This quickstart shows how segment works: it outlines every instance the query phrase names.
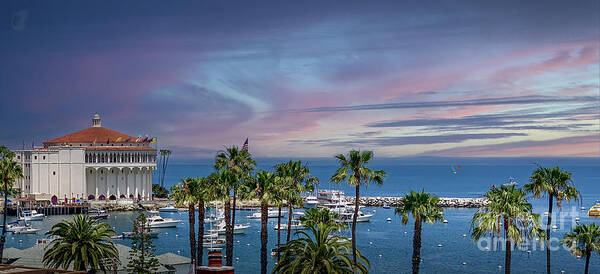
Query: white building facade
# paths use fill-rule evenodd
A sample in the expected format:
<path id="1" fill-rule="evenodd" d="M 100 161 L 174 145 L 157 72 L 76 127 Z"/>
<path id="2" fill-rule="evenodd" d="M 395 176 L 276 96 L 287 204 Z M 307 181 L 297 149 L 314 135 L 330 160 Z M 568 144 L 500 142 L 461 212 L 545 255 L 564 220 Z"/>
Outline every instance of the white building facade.
<path id="1" fill-rule="evenodd" d="M 156 168 L 157 151 L 150 146 L 151 140 L 131 136 L 101 127 L 100 115 L 96 114 L 93 118 L 93 126 L 46 142 L 43 147 L 26 150 L 15 151 L 16 160 L 23 168 L 24 178 L 18 180 L 17 185 L 23 196 L 32 196 L 49 197 L 54 204 L 65 199 L 96 200 L 117 200 L 121 199 L 148 200 L 152 199 L 152 175 Z"/>

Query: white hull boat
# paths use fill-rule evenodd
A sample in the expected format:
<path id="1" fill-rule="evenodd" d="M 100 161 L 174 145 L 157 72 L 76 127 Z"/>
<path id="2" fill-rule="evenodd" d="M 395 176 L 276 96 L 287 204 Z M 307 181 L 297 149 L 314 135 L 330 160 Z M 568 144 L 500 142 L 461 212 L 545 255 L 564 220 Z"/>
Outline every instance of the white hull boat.
<path id="1" fill-rule="evenodd" d="M 13 231 L 14 234 L 35 234 L 41 229 L 38 229 L 30 227 L 24 227 Z"/>
<path id="2" fill-rule="evenodd" d="M 151 228 L 171 228 L 176 227 L 179 221 L 180 220 L 176 220 L 168 218 L 163 219 L 162 217 L 158 216 L 150 216 L 152 217 L 148 217 L 148 226 Z"/>
<path id="3" fill-rule="evenodd" d="M 305 209 L 316 208 L 319 204 L 318 198 L 315 196 L 309 196 L 305 198 L 305 202 L 304 202 L 303 206 Z"/>
<path id="4" fill-rule="evenodd" d="M 245 225 L 237 224 L 233 229 L 233 234 L 241 234 L 245 233 L 245 229 L 249 228 L 250 227 L 249 225 Z M 218 229 L 209 229 L 208 232 L 212 234 L 216 233 L 220 234 L 224 234 L 226 233 L 225 224 L 221 224 L 216 228 Z"/>
<path id="5" fill-rule="evenodd" d="M 178 209 L 171 204 L 169 204 L 164 207 L 159 209 L 159 212 L 178 212 Z"/>
<path id="6" fill-rule="evenodd" d="M 278 216 L 278 210 L 269 210 L 268 213 L 268 218 L 277 218 Z M 246 216 L 246 218 L 251 219 L 260 219 L 261 217 L 261 212 L 256 212 L 249 216 Z M 282 218 L 287 212 L 286 210 L 282 210 L 281 213 Z"/>
<path id="7" fill-rule="evenodd" d="M 42 221 L 44 217 L 44 214 L 40 213 L 36 213 L 38 212 L 35 210 L 24 210 L 21 216 L 19 216 L 18 220 L 21 221 Z"/>

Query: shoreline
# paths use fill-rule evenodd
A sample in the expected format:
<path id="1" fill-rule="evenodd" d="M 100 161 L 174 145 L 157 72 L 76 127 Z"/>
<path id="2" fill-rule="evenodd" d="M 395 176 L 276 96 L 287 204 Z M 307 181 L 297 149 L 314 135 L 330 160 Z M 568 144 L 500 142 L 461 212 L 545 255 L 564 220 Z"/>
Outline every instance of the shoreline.
<path id="1" fill-rule="evenodd" d="M 173 201 L 167 200 L 155 200 L 153 201 L 147 201 L 136 203 L 133 202 L 129 203 L 103 202 L 105 203 L 90 203 L 90 209 L 101 209 L 109 211 L 129 211 L 152 210 L 156 210 L 169 204 L 173 204 Z M 444 197 L 439 197 L 439 205 L 444 208 L 480 208 L 488 204 L 486 198 L 466 198 Z M 377 207 L 382 207 L 385 205 L 392 207 L 396 207 L 402 203 L 403 197 L 394 197 L 369 196 L 360 198 L 360 206 Z M 252 199 L 254 200 L 238 200 L 237 210 L 254 209 L 261 207 L 258 200 Z M 346 197 L 346 202 L 354 203 L 355 197 Z M 222 206 L 224 202 L 216 202 L 217 206 Z M 276 208 L 276 205 L 268 205 L 272 208 Z M 188 207 L 181 207 L 182 210 Z M 284 204 L 284 209 L 288 204 Z M 215 204 L 211 202 L 207 204 Z"/>

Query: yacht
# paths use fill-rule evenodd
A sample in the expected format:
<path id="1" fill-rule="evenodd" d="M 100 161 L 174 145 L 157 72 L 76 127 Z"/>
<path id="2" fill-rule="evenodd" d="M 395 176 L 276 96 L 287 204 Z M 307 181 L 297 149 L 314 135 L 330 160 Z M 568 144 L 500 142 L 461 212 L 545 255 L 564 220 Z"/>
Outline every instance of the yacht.
<path id="1" fill-rule="evenodd" d="M 164 207 L 159 209 L 159 212 L 178 212 L 178 209 L 171 204 L 168 204 Z"/>
<path id="2" fill-rule="evenodd" d="M 306 209 L 315 208 L 319 205 L 319 201 L 317 197 L 315 196 L 307 196 L 305 199 L 303 206 Z"/>
<path id="3" fill-rule="evenodd" d="M 37 233 L 40 229 L 29 227 L 31 226 L 25 226 L 23 227 L 15 228 L 12 232 L 15 234 L 33 234 Z"/>
<path id="4" fill-rule="evenodd" d="M 179 220 L 176 220 L 168 218 L 163 218 L 159 216 L 149 216 L 147 219 L 149 228 L 171 228 L 176 227 Z"/>
<path id="5" fill-rule="evenodd" d="M 226 230 L 225 226 L 226 226 L 225 222 L 224 221 L 220 223 L 219 223 L 215 229 L 209 229 L 208 232 L 212 234 L 216 233 L 221 234 L 225 234 Z M 236 224 L 233 229 L 233 234 L 243 234 L 245 231 L 245 229 L 251 227 L 248 225 Z"/>
<path id="6" fill-rule="evenodd" d="M 317 198 L 319 205 L 332 204 L 346 203 L 345 197 L 343 191 L 335 190 L 321 190 L 317 191 Z"/>
<path id="7" fill-rule="evenodd" d="M 291 225 L 291 230 L 301 230 L 306 228 L 301 224 L 300 220 L 293 219 Z M 275 225 L 274 228 L 276 230 L 287 230 L 288 226 L 288 224 L 281 224 L 281 226 Z"/>
<path id="8" fill-rule="evenodd" d="M 278 210 L 276 209 L 269 209 L 268 212 L 268 218 L 277 218 L 278 216 Z M 246 216 L 246 218 L 251 219 L 260 219 L 261 217 L 261 212 L 256 212 L 249 216 Z M 287 212 L 286 210 L 282 210 L 281 213 L 282 218 Z"/>
<path id="9" fill-rule="evenodd" d="M 588 210 L 588 215 L 592 217 L 600 217 L 600 200 L 595 202 L 597 203 Z"/>
<path id="10" fill-rule="evenodd" d="M 340 213 L 340 216 L 339 221 L 348 223 L 349 222 L 353 222 L 353 217 L 354 213 L 350 211 L 348 212 Z M 361 211 L 358 211 L 357 220 L 357 222 L 369 222 L 371 217 L 375 214 L 366 214 Z"/>
<path id="11" fill-rule="evenodd" d="M 30 224 L 29 225 L 26 221 L 22 221 L 23 223 L 21 226 L 20 221 L 15 221 L 17 222 L 7 223 L 6 230 L 7 228 L 7 232 L 11 232 L 17 234 L 25 234 L 22 232 L 26 232 L 28 231 L 33 232 L 33 231 Z M 38 229 L 39 230 L 34 230 L 36 231 L 40 230 Z"/>
<path id="12" fill-rule="evenodd" d="M 23 221 L 42 221 L 44 217 L 44 214 L 40 213 L 39 213 L 35 210 L 23 210 L 22 213 L 22 215 L 18 217 L 18 220 Z"/>

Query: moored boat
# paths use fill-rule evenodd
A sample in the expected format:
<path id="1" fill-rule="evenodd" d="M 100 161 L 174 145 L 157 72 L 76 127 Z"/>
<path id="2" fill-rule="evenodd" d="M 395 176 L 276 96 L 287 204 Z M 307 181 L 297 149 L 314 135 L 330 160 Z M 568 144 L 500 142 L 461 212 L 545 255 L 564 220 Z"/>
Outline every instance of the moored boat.
<path id="1" fill-rule="evenodd" d="M 159 212 L 178 212 L 178 209 L 171 204 L 168 204 L 164 207 L 159 209 Z"/>
<path id="2" fill-rule="evenodd" d="M 319 201 L 317 197 L 315 196 L 307 196 L 304 201 L 303 206 L 306 209 L 315 208 L 319 205 Z"/>
<path id="3" fill-rule="evenodd" d="M 179 221 L 180 220 L 176 220 L 168 218 L 163 218 L 159 216 L 151 216 L 147 218 L 148 223 L 146 224 L 151 228 L 171 228 L 176 227 L 176 226 Z"/>
<path id="4" fill-rule="evenodd" d="M 42 221 L 44 217 L 44 214 L 40 213 L 39 213 L 35 210 L 23 210 L 21 215 L 18 218 L 18 220 L 23 221 Z"/>

